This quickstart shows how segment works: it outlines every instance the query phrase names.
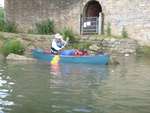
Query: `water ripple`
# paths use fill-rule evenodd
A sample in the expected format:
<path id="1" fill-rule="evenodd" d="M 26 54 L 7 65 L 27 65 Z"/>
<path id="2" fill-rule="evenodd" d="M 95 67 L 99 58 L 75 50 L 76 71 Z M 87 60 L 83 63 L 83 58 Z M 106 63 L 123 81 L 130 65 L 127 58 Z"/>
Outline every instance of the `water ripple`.
<path id="1" fill-rule="evenodd" d="M 82 107 L 78 108 L 75 108 L 71 111 L 76 112 L 89 113 L 93 112 L 92 111 L 92 110 L 85 108 L 80 108 Z"/>
<path id="2" fill-rule="evenodd" d="M 150 75 L 149 77 L 150 69 L 150 64 L 148 64 L 144 61 L 141 62 L 136 60 L 136 58 L 130 59 L 125 58 L 120 65 L 114 66 L 107 66 L 75 64 L 63 64 L 59 66 L 58 74 L 52 74 L 51 71 L 52 71 L 50 66 L 44 63 L 40 63 L 27 65 L 23 64 L 9 64 L 4 70 L 0 71 L 1 74 L 0 79 L 0 113 L 6 113 L 2 111 L 7 111 L 11 113 L 20 113 L 20 111 L 27 113 L 90 113 L 149 113 L 150 109 Z"/>
<path id="3" fill-rule="evenodd" d="M 1 73 L 0 74 L 1 75 L 3 76 L 0 76 L 0 113 L 5 113 L 4 110 L 11 110 L 7 107 L 14 105 L 14 102 L 9 100 L 8 98 L 10 95 L 10 93 L 12 89 L 11 90 L 11 85 L 14 85 L 14 82 L 9 81 L 12 79 L 8 76 L 5 76 L 4 74 L 4 70 L 0 70 L 0 72 L 3 72 Z"/>

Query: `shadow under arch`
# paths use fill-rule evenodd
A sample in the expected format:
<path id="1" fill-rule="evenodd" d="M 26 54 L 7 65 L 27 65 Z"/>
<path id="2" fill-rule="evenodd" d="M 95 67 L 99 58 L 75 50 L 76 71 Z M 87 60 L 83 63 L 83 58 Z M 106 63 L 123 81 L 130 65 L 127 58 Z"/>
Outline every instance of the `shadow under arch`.
<path id="1" fill-rule="evenodd" d="M 95 0 L 91 0 L 87 2 L 83 9 L 83 17 L 99 17 L 99 13 L 102 12 L 102 8 L 99 2 Z"/>

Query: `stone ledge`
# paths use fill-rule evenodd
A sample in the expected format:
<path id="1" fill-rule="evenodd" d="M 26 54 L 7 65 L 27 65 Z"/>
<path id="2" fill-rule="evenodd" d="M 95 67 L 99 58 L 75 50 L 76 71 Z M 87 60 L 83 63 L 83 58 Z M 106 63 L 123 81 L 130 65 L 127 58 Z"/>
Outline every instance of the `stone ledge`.
<path id="1" fill-rule="evenodd" d="M 35 61 L 37 60 L 33 58 L 29 58 L 24 56 L 11 53 L 12 54 L 10 54 L 5 58 L 8 60 L 21 61 Z"/>

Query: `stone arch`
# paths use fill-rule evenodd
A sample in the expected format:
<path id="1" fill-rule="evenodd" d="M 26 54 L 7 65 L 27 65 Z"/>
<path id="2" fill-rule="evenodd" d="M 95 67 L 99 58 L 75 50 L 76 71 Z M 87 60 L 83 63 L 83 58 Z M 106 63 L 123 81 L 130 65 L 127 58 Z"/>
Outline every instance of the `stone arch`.
<path id="1" fill-rule="evenodd" d="M 83 11 L 81 15 L 81 34 L 90 34 L 94 33 L 99 34 L 103 34 L 104 24 L 104 15 L 102 11 L 102 7 L 99 1 L 95 0 L 91 0 L 87 1 L 83 7 Z M 86 32 L 87 31 L 89 32 Z"/>
<path id="2" fill-rule="evenodd" d="M 99 17 L 99 13 L 103 12 L 102 11 L 102 8 L 99 2 L 95 0 L 92 0 L 88 1 L 84 7 L 83 12 L 83 17 Z"/>

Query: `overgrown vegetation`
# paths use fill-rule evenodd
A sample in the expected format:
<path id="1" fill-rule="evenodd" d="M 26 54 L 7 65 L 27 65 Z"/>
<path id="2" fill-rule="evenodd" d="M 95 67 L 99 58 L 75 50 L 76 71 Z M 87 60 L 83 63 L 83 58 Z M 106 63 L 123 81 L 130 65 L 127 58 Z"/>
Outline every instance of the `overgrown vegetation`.
<path id="1" fill-rule="evenodd" d="M 4 23 L 4 9 L 0 7 L 0 31 L 3 31 L 4 25 L 5 21 Z"/>
<path id="2" fill-rule="evenodd" d="M 4 12 L 4 10 L 1 6 L 0 9 L 0 31 L 9 32 L 11 32 L 16 33 L 17 31 L 17 25 L 15 23 L 7 21 L 5 21 Z"/>
<path id="3" fill-rule="evenodd" d="M 25 49 L 24 47 L 19 40 L 15 39 L 9 39 L 4 41 L 2 46 L 1 49 L 1 53 L 5 56 L 6 56 L 10 53 L 12 53 L 22 55 L 24 53 Z"/>
<path id="4" fill-rule="evenodd" d="M 52 20 L 48 19 L 48 20 L 43 21 L 35 24 L 36 29 L 35 27 L 35 33 L 40 34 L 53 34 L 54 32 L 54 22 Z"/>
<path id="5" fill-rule="evenodd" d="M 7 32 L 17 33 L 17 25 L 15 23 L 11 22 L 6 22 L 5 21 L 4 26 L 2 31 Z"/>
<path id="6" fill-rule="evenodd" d="M 124 26 L 122 29 L 122 38 L 128 38 L 128 34 Z"/>
<path id="7" fill-rule="evenodd" d="M 108 22 L 107 26 L 106 33 L 107 36 L 111 36 L 112 35 L 111 31 L 112 32 L 111 28 L 111 24 Z"/>
<path id="8" fill-rule="evenodd" d="M 64 27 L 60 33 L 64 38 L 66 40 L 68 37 L 69 39 L 69 41 L 72 42 L 76 41 L 75 35 L 71 28 L 69 28 L 65 27 L 65 29 Z"/>
<path id="9" fill-rule="evenodd" d="M 68 49 L 77 49 L 84 50 L 88 48 L 90 48 L 88 47 L 92 44 L 89 42 L 84 42 L 78 41 L 82 38 L 78 38 L 80 37 L 74 33 L 71 28 L 69 28 L 65 27 L 65 29 L 64 27 L 60 33 L 64 38 L 66 40 L 68 38 L 69 38 L 69 42 L 67 47 L 65 48 Z"/>
<path id="10" fill-rule="evenodd" d="M 70 48 L 82 50 L 87 50 L 91 44 L 92 43 L 86 42 L 81 42 L 79 43 L 73 43 L 70 47 Z"/>
<path id="11" fill-rule="evenodd" d="M 110 22 L 109 21 L 106 27 L 106 29 L 103 35 L 94 35 L 96 38 L 101 39 L 107 39 L 105 38 L 112 39 L 110 38 L 120 39 L 129 38 L 128 33 L 125 28 L 124 25 L 121 32 L 121 35 L 116 35 L 112 34 L 112 30 Z"/>

